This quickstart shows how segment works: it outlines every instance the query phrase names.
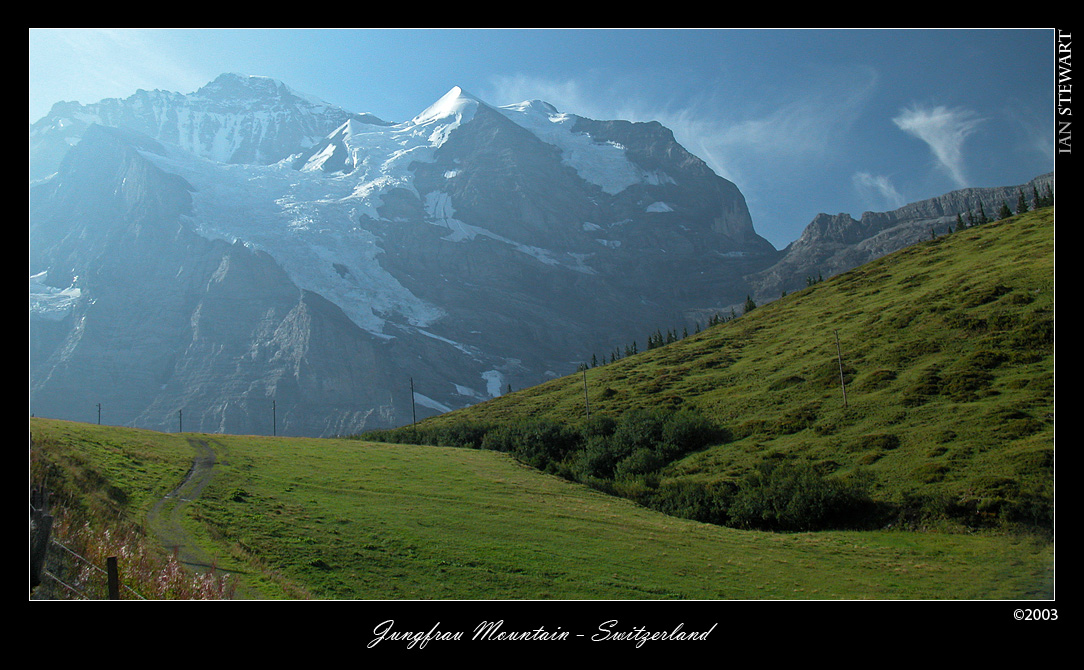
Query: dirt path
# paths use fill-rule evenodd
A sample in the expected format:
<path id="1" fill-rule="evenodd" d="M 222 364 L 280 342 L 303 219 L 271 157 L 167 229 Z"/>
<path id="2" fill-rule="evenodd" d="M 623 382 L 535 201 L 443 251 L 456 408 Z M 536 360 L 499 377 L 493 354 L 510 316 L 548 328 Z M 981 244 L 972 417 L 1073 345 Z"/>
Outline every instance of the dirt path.
<path id="1" fill-rule="evenodd" d="M 217 458 L 214 447 L 204 439 L 194 437 L 187 439 L 195 452 L 192 465 L 182 482 L 170 493 L 156 503 L 147 514 L 146 520 L 148 529 L 166 550 L 174 554 L 179 562 L 194 572 L 222 571 L 185 530 L 182 523 L 188 505 L 195 500 L 211 481 Z M 239 585 L 233 598 L 246 598 Z"/>
<path id="2" fill-rule="evenodd" d="M 192 466 L 182 482 L 171 492 L 153 506 L 147 516 L 147 525 L 163 546 L 170 551 L 175 553 L 179 561 L 191 569 L 199 571 L 209 570 L 213 567 L 210 559 L 200 549 L 183 528 L 181 524 L 185 509 L 192 500 L 196 499 L 211 480 L 216 459 L 214 450 L 204 439 L 190 438 L 189 443 L 196 452 Z"/>

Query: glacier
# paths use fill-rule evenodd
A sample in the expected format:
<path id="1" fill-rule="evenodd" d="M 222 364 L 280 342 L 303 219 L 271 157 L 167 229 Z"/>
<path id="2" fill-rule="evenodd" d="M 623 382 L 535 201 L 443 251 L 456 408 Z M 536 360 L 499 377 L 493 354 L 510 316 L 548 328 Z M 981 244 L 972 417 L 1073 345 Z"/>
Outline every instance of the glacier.
<path id="1" fill-rule="evenodd" d="M 378 220 L 382 197 L 392 188 L 407 188 L 425 202 L 430 224 L 448 228 L 447 241 L 468 241 L 480 236 L 503 242 L 547 265 L 560 265 L 577 272 L 593 273 L 584 257 L 526 245 L 456 219 L 450 197 L 439 192 L 418 193 L 413 182 L 412 162 L 434 162 L 433 154 L 457 127 L 470 120 L 482 101 L 456 87 L 406 123 L 386 125 L 367 124 L 351 118 L 328 137 L 328 145 L 311 156 L 296 170 L 298 153 L 270 165 L 223 163 L 221 157 L 231 149 L 217 147 L 210 157 L 202 157 L 179 146 L 162 155 L 148 152 L 145 156 L 164 170 L 182 176 L 194 188 L 191 226 L 204 237 L 242 243 L 275 257 L 300 287 L 324 295 L 340 306 L 355 324 L 374 335 L 384 336 L 388 315 L 396 314 L 412 326 L 426 329 L 444 316 L 444 310 L 416 297 L 380 265 L 380 240 L 361 223 L 366 218 Z M 669 180 L 665 175 L 648 174 L 631 163 L 619 143 L 598 143 L 586 134 L 573 132 L 574 115 L 560 113 L 547 103 L 533 101 L 493 108 L 561 151 L 565 163 L 574 168 L 581 177 L 613 194 L 637 183 L 659 183 Z M 347 150 L 349 170 L 326 173 L 322 168 L 339 148 Z M 666 211 L 655 203 L 649 211 Z M 594 224 L 584 223 L 585 233 Z"/>

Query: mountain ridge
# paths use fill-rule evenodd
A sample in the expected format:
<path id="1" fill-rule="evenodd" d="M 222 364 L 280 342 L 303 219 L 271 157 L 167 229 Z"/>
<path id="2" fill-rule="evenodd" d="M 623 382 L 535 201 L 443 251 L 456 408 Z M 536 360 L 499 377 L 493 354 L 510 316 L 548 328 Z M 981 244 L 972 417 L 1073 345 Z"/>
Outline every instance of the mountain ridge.
<path id="1" fill-rule="evenodd" d="M 789 290 L 796 290 L 804 286 L 807 277 L 831 276 L 925 239 L 953 231 L 958 214 L 967 226 L 969 217 L 979 217 L 980 208 L 989 217 L 994 215 L 1003 204 L 1015 208 L 1019 194 L 1023 194 L 1030 207 L 1034 193 L 1054 189 L 1056 175 L 1052 172 L 1036 177 L 1020 185 L 996 187 L 974 187 L 959 189 L 937 196 L 913 202 L 886 212 L 867 211 L 857 220 L 847 213 L 832 215 L 820 212 L 805 228 L 800 236 L 781 251 L 781 258 L 775 265 L 749 277 L 759 302 L 770 300 Z"/>
<path id="2" fill-rule="evenodd" d="M 690 330 L 701 316 L 741 302 L 754 288 L 749 278 L 777 261 L 781 254 L 756 233 L 741 191 L 677 143 L 672 132 L 656 122 L 598 121 L 566 113 L 538 100 L 495 108 L 456 86 L 408 122 L 393 123 L 327 106 L 270 79 L 223 75 L 193 96 L 142 91 L 126 100 L 81 107 L 64 105 L 31 127 L 31 408 L 43 397 L 58 398 L 77 381 L 72 370 L 88 370 L 80 402 L 50 405 L 84 417 L 90 396 L 112 383 L 104 371 L 153 364 L 160 383 L 124 400 L 116 422 L 168 428 L 184 408 L 187 424 L 215 431 L 269 432 L 265 406 L 277 400 L 284 431 L 325 434 L 394 425 L 463 406 L 564 374 L 579 365 L 583 352 L 606 352 L 662 324 L 686 324 Z M 96 307 L 95 280 L 103 268 L 125 263 L 139 237 L 155 229 L 166 239 L 192 236 L 226 245 L 190 244 L 180 268 L 219 268 L 229 247 L 240 265 L 270 263 L 287 300 L 264 305 L 266 319 L 253 314 L 234 332 L 227 310 L 195 311 L 216 287 L 213 272 L 164 318 L 190 339 L 159 358 L 144 350 L 136 356 L 79 334 Z M 340 381 L 321 391 L 314 371 L 285 361 L 334 360 L 333 343 L 346 339 L 358 353 L 352 365 L 370 389 Z M 81 235 L 98 239 L 85 223 L 97 219 L 88 202 L 112 208 L 114 235 L 94 249 L 70 243 Z M 133 302 L 148 305 L 177 291 L 166 275 L 149 273 L 153 281 L 128 283 Z M 148 331 L 144 314 L 116 313 L 131 333 Z M 64 169 L 58 160 L 74 144 L 81 169 Z M 274 382 L 254 368 L 254 360 L 276 361 Z M 186 198 L 186 207 L 165 215 L 156 204 Z M 200 341 L 207 332 L 233 333 L 234 341 Z M 294 340 L 274 339 L 288 321 L 297 330 Z M 330 388 L 349 388 L 335 409 Z M 217 120 L 231 108 L 238 118 L 225 126 Z M 321 417 L 301 418 L 301 409 L 316 406 Z M 245 131 L 260 127 L 260 141 L 247 141 Z M 215 376 L 185 376 L 194 369 L 213 370 Z M 147 124 L 147 108 L 166 121 Z M 208 358 L 202 363 L 188 357 L 199 349 Z M 162 244 L 156 253 L 185 255 Z M 224 323 L 215 328 L 206 317 L 212 312 Z M 155 406 L 153 420 L 136 405 Z M 204 123 L 190 123 L 191 108 Z M 229 397 L 211 397 L 216 387 Z"/>
<path id="3" fill-rule="evenodd" d="M 316 143 L 348 119 L 382 126 L 388 123 L 372 115 L 349 112 L 309 96 L 301 95 L 275 79 L 226 73 L 189 95 L 159 90 L 148 91 L 141 89 L 127 99 L 111 98 L 87 105 L 71 102 L 56 103 L 47 115 L 30 126 L 30 181 L 44 178 L 55 171 L 63 154 L 93 124 L 124 127 L 187 149 L 199 155 L 228 163 L 250 163 L 269 164 L 282 160 L 301 147 Z M 263 130 L 278 121 L 278 137 L 267 139 Z M 244 106 L 244 116 L 237 114 L 238 105 Z"/>
<path id="4" fill-rule="evenodd" d="M 31 152 L 83 138 L 54 177 L 31 189 L 31 293 L 31 407 L 50 397 L 53 414 L 80 370 L 95 376 L 77 406 L 111 382 L 100 377 L 110 365 L 154 367 L 160 385 L 113 404 L 126 408 L 117 422 L 160 428 L 175 424 L 182 410 L 187 424 L 211 431 L 258 431 L 273 400 L 286 430 L 320 434 L 361 430 L 370 416 L 395 426 L 421 413 L 442 412 L 554 376 L 576 365 L 569 352 L 609 346 L 646 322 L 681 318 L 683 310 L 719 293 L 710 283 L 660 285 L 656 277 L 753 265 L 771 246 L 756 236 L 738 188 L 710 173 L 657 124 L 612 124 L 584 128 L 587 121 L 540 103 L 494 108 L 456 87 L 408 122 L 374 124 L 336 110 L 334 116 L 304 115 L 327 123 L 323 139 L 293 143 L 274 164 L 215 144 L 223 136 L 181 123 L 146 126 L 139 115 L 116 114 L 117 130 L 48 119 L 31 128 Z M 267 272 L 243 270 L 263 258 L 277 266 L 275 282 L 290 300 L 264 304 L 264 318 L 241 307 L 247 317 L 231 324 L 229 310 L 210 308 L 246 294 L 216 281 L 213 270 L 187 302 L 173 300 L 164 319 L 186 334 L 159 359 L 139 347 L 131 357 L 102 339 L 80 338 L 79 328 L 102 304 L 97 276 L 139 247 L 124 236 L 160 229 L 228 245 L 188 245 L 200 258 L 163 246 L 153 250 L 185 268 L 231 268 L 226 275 L 255 282 Z M 309 400 L 281 395 L 320 380 L 287 360 L 334 359 L 333 344 L 345 335 L 320 339 L 321 326 L 307 320 L 317 297 L 337 307 L 357 331 L 351 336 L 363 359 L 381 351 L 370 384 L 382 390 L 343 393 L 339 407 L 318 410 L 330 419 L 298 417 Z M 268 108 L 268 100 L 297 97 L 276 82 L 223 76 L 192 97 L 158 95 L 184 109 Z M 63 242 L 90 234 L 91 202 L 117 213 L 110 242 L 96 251 Z M 147 305 L 176 292 L 166 277 L 150 271 L 128 285 L 134 303 Z M 134 219 L 131 212 L 184 193 L 184 210 Z M 152 333 L 142 314 L 114 313 L 129 333 Z M 236 99 L 242 83 L 257 83 L 262 98 L 249 105 Z M 252 366 L 253 359 L 277 363 L 273 381 Z M 301 330 L 289 341 L 274 338 L 288 322 Z M 296 137 L 300 121 L 285 119 L 283 136 Z M 203 143 L 202 148 L 172 142 L 180 133 Z M 285 146 L 269 126 L 265 146 Z M 304 340 L 310 347 L 300 359 L 296 353 Z M 128 99 L 142 109 L 143 93 Z M 413 402 L 406 382 L 417 380 Z M 640 156 L 652 156 L 649 166 L 635 163 Z M 699 180 L 679 183 L 692 170 Z"/>

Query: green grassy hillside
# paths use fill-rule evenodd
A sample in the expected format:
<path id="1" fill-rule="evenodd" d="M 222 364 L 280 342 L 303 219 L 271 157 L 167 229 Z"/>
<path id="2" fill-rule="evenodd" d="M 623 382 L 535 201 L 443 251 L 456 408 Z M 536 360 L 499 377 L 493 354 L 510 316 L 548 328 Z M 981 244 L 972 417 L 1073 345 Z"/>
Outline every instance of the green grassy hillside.
<path id="1" fill-rule="evenodd" d="M 1053 527 L 1054 397 L 1054 233 L 1052 207 L 948 235 L 916 245 L 763 306 L 685 339 L 386 434 L 369 435 L 383 439 L 504 449 L 537 466 L 667 511 L 703 520 L 749 527 L 781 527 L 777 496 L 805 482 L 841 502 L 839 513 L 814 523 L 794 522 L 793 527 L 961 524 L 971 527 L 1021 527 L 1049 535 Z M 683 446 L 615 438 L 615 422 L 633 423 L 625 433 L 654 430 L 673 412 L 689 421 L 711 424 Z M 566 442 L 560 449 L 540 449 L 527 434 L 547 431 L 546 443 Z M 555 439 L 551 420 L 576 433 Z M 641 413 L 649 411 L 658 418 L 654 426 Z M 830 504 L 821 496 L 810 505 Z"/>
<path id="2" fill-rule="evenodd" d="M 668 516 L 527 467 L 505 454 L 486 450 L 379 444 L 358 441 L 187 434 L 170 435 L 33 418 L 35 479 L 46 480 L 66 505 L 85 512 L 88 525 L 111 528 L 120 521 L 146 529 L 151 539 L 157 537 L 157 524 L 148 521 L 157 496 L 166 496 L 185 476 L 186 465 L 210 446 L 216 458 L 212 482 L 189 504 L 184 526 L 183 552 L 204 554 L 208 564 L 241 580 L 236 593 L 256 598 L 471 599 L 1008 599 L 1052 596 L 1052 546 L 1024 536 L 941 534 L 898 531 L 797 533 L 784 534 L 738 530 Z M 130 583 L 128 551 L 121 552 L 123 583 Z"/>
<path id="3" fill-rule="evenodd" d="M 354 439 L 331 440 L 160 433 L 31 418 L 32 480 L 55 491 L 61 510 L 91 527 L 141 529 L 149 538 L 239 579 L 238 595 L 265 598 L 459 599 L 995 599 L 1053 597 L 1053 212 L 1042 210 L 924 243 L 784 298 L 678 342 L 374 438 L 448 445 L 439 447 Z M 200 460 L 210 476 L 184 496 L 170 496 Z"/>

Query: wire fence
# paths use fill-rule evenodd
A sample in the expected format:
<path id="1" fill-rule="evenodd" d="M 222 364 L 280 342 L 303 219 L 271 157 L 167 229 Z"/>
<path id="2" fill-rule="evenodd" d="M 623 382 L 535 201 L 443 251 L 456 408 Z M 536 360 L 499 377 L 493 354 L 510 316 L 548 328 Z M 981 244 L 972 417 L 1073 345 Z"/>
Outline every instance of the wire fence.
<path id="1" fill-rule="evenodd" d="M 193 572 L 183 567 L 175 554 L 163 558 L 161 548 L 146 538 L 140 529 L 119 525 L 95 528 L 88 522 L 78 522 L 61 511 L 55 519 L 47 510 L 48 505 L 46 492 L 31 490 L 31 600 L 71 600 L 230 599 L 237 588 L 233 578 L 214 569 L 208 572 Z"/>
<path id="2" fill-rule="evenodd" d="M 50 539 L 50 550 L 59 550 L 70 561 L 74 561 L 77 567 L 70 582 L 52 572 L 46 567 L 40 573 L 71 599 L 101 599 L 101 595 L 104 591 L 109 599 L 120 599 L 121 593 L 110 593 L 110 582 L 115 583 L 125 596 L 141 600 L 147 600 L 144 596 L 126 584 L 119 581 L 119 574 L 111 576 L 109 568 L 103 568 L 55 539 Z M 66 561 L 47 561 L 45 565 L 65 565 Z"/>

